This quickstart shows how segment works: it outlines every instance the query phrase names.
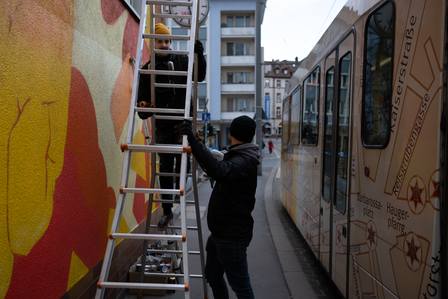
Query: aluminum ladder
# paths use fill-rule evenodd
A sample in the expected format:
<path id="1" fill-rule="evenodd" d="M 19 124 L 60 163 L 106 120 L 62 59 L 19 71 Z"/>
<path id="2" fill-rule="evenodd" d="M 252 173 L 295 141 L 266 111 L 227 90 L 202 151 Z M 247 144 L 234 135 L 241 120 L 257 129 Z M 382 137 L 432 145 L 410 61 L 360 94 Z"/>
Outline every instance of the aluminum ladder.
<path id="1" fill-rule="evenodd" d="M 154 128 L 155 119 L 179 120 L 190 119 L 190 109 L 192 94 L 194 101 L 192 106 L 196 108 L 197 80 L 193 81 L 193 69 L 196 69 L 194 47 L 199 25 L 198 24 L 199 0 L 170 1 L 166 0 L 141 0 L 141 14 L 132 92 L 132 99 L 128 117 L 129 121 L 126 143 L 121 145 L 121 149 L 124 153 L 120 192 L 116 204 L 116 208 L 101 270 L 97 286 L 96 299 L 104 298 L 106 289 L 111 288 L 145 290 L 143 289 L 184 291 L 186 299 L 190 299 L 190 278 L 202 278 L 203 296 L 207 299 L 207 288 L 204 276 L 204 251 L 196 177 L 197 162 L 193 159 L 192 170 L 194 200 L 187 202 L 186 197 L 187 193 L 185 189 L 187 177 L 187 161 L 190 150 L 186 135 L 182 135 L 182 144 L 174 145 L 155 144 L 152 138 L 150 144 L 132 144 L 136 112 L 153 112 L 151 119 Z M 168 283 L 154 283 L 114 282 L 108 280 L 116 239 L 132 239 L 143 240 L 143 247 L 145 253 L 148 241 L 163 240 L 181 242 L 181 250 L 157 250 L 164 252 L 182 255 L 182 267 L 183 273 L 150 273 L 155 276 L 179 277 L 183 279 L 183 283 L 174 284 Z M 137 106 L 139 79 L 142 73 L 151 74 L 151 107 L 155 107 L 155 87 L 174 88 L 182 88 L 186 89 L 185 109 L 146 108 Z M 180 229 L 180 234 L 152 234 L 149 230 L 151 226 L 152 203 L 167 201 L 162 199 L 154 199 L 154 194 L 169 194 L 179 196 L 179 200 L 172 202 L 180 204 L 180 226 L 168 226 L 172 229 Z M 128 193 L 140 193 L 149 194 L 147 217 L 147 223 L 144 234 L 118 232 L 124 202 Z M 154 33 L 155 19 L 159 17 L 168 18 L 174 18 L 179 16 L 173 14 L 157 13 L 156 7 L 173 5 L 190 7 L 191 15 L 182 15 L 182 18 L 191 18 L 189 35 L 159 35 Z M 145 152 L 151 154 L 151 160 L 152 176 L 149 188 L 142 188 L 128 187 L 129 172 L 131 157 L 131 152 Z M 156 53 L 180 55 L 188 55 L 188 71 L 160 70 L 155 70 Z M 155 173 L 155 153 L 164 153 L 181 154 L 180 173 Z M 155 39 L 188 40 L 188 51 L 155 49 Z M 154 188 L 155 175 L 179 177 L 179 189 L 168 189 Z M 186 84 L 155 83 L 155 75 L 176 76 L 186 76 Z M 190 274 L 188 259 L 189 254 L 200 254 L 202 274 Z M 199 251 L 189 251 L 187 244 L 187 230 L 194 230 L 198 231 Z M 143 48 L 145 39 L 149 39 L 151 58 L 150 69 L 141 69 Z M 187 204 L 194 204 L 197 226 L 187 226 L 186 211 Z M 149 138 L 149 131 L 146 120 L 143 124 L 146 142 Z M 149 11 L 149 34 L 147 34 L 147 23 L 148 9 Z M 141 266 L 141 278 L 143 282 L 144 271 L 145 267 Z M 196 109 L 194 109 L 193 120 L 196 121 Z M 143 260 L 146 255 L 142 255 Z"/>

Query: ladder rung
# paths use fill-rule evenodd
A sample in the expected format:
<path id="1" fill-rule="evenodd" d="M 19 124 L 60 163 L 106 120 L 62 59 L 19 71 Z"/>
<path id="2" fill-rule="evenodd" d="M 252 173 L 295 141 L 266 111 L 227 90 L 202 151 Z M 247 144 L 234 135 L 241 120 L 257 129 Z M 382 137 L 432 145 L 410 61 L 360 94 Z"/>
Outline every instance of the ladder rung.
<path id="1" fill-rule="evenodd" d="M 187 85 L 185 84 L 181 84 L 165 83 L 156 83 L 153 85 L 157 88 L 174 88 L 183 89 L 187 88 Z"/>
<path id="2" fill-rule="evenodd" d="M 165 153 L 174 153 L 172 154 L 179 153 L 188 152 L 188 149 L 186 149 L 179 145 L 152 145 L 132 144 L 122 144 L 121 146 L 121 150 L 123 151 L 127 150 L 136 151 L 146 152 Z"/>
<path id="3" fill-rule="evenodd" d="M 157 34 L 143 34 L 143 38 L 148 39 L 168 40 L 190 40 L 190 36 L 186 35 L 175 35 Z"/>
<path id="4" fill-rule="evenodd" d="M 165 228 L 170 229 L 176 229 L 178 230 L 182 229 L 181 226 L 168 226 Z M 196 226 L 187 226 L 187 230 L 198 230 L 198 227 Z M 149 226 L 152 228 L 158 228 L 158 225 L 155 225 L 153 224 Z"/>
<path id="5" fill-rule="evenodd" d="M 193 17 L 190 15 L 186 15 L 172 14 L 156 13 L 154 15 L 155 18 L 183 18 L 190 19 Z"/>
<path id="6" fill-rule="evenodd" d="M 158 203 L 167 203 L 176 204 L 180 204 L 180 201 L 178 200 L 171 200 L 157 199 L 153 199 L 153 202 Z M 193 201 L 186 201 L 184 202 L 188 205 L 195 205 L 195 202 Z M 162 192 L 161 194 L 163 194 Z"/>
<path id="7" fill-rule="evenodd" d="M 189 53 L 189 51 L 185 50 L 168 50 L 158 49 L 154 49 L 154 51 L 155 53 L 164 54 L 182 55 L 188 55 Z"/>
<path id="8" fill-rule="evenodd" d="M 158 70 L 144 69 L 140 69 L 140 73 L 145 74 L 165 75 L 170 76 L 187 76 L 188 74 L 188 72 L 184 71 L 180 71 L 162 70 Z"/>
<path id="9" fill-rule="evenodd" d="M 186 240 L 186 236 L 179 235 L 159 234 L 148 234 L 126 233 L 112 233 L 114 234 L 110 234 L 110 238 L 115 239 L 119 238 L 122 239 L 127 239 L 148 240 L 165 240 L 180 241 L 184 241 Z"/>
<path id="10" fill-rule="evenodd" d="M 184 277 L 184 274 L 178 273 L 171 273 L 153 272 L 145 272 L 144 275 L 147 276 L 151 276 L 168 277 Z"/>
<path id="11" fill-rule="evenodd" d="M 120 188 L 120 192 L 123 193 L 149 193 L 147 194 L 155 193 L 164 194 L 179 195 L 183 195 L 183 191 L 182 193 L 180 189 L 169 189 L 151 188 Z M 156 202 L 158 201 L 154 200 L 152 201 Z"/>
<path id="12" fill-rule="evenodd" d="M 147 276 L 151 276 L 168 277 L 184 277 L 185 275 L 181 273 L 170 273 L 152 272 L 145 272 L 144 275 Z M 192 278 L 202 278 L 202 275 L 200 274 L 190 274 L 189 277 Z"/>
<path id="13" fill-rule="evenodd" d="M 178 173 L 173 173 L 161 172 L 157 172 L 156 175 L 160 177 L 180 177 L 180 174 Z M 187 173 L 187 177 L 191 177 L 192 175 L 192 173 Z"/>
<path id="14" fill-rule="evenodd" d="M 167 250 L 161 249 L 147 249 L 147 252 L 154 253 L 162 253 L 179 254 L 183 254 L 181 250 L 171 250 L 165 249 Z M 152 225 L 151 227 L 153 227 Z"/>
<path id="15" fill-rule="evenodd" d="M 175 114 L 179 114 L 183 115 L 185 114 L 185 110 L 183 109 L 178 109 L 160 108 L 151 108 L 135 107 L 135 110 L 138 112 L 147 112 L 158 113 L 165 114 L 163 113 Z"/>
<path id="16" fill-rule="evenodd" d="M 146 3 L 147 5 L 151 5 L 151 4 L 155 5 L 159 5 L 176 6 L 192 6 L 192 2 L 182 1 L 176 1 L 158 0 L 147 0 Z"/>
<path id="17" fill-rule="evenodd" d="M 152 283 L 141 283 L 119 282 L 98 282 L 98 287 L 101 288 L 111 288 L 134 289 L 149 289 L 172 290 L 181 290 L 185 291 L 188 290 L 188 285 L 182 284 L 172 284 L 166 283 L 168 284 Z"/>
<path id="18" fill-rule="evenodd" d="M 188 117 L 186 118 L 182 116 L 178 116 L 164 115 L 154 115 L 155 119 L 164 120 L 181 120 L 179 121 L 186 120 L 192 120 L 192 117 Z"/>

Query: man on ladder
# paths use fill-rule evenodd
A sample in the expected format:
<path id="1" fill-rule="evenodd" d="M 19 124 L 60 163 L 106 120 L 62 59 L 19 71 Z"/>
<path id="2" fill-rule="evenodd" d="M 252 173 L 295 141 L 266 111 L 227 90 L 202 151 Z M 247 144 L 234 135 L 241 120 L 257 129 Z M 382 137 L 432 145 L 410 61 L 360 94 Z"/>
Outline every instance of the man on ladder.
<path id="1" fill-rule="evenodd" d="M 189 148 L 187 138 L 184 134 L 180 141 L 174 127 L 184 120 L 191 120 L 191 103 L 195 98 L 193 91 L 193 73 L 196 65 L 200 64 L 198 73 L 201 81 L 205 76 L 205 60 L 202 54 L 202 46 L 196 42 L 198 26 L 199 0 L 185 1 L 151 0 L 141 0 L 141 19 L 139 28 L 133 86 L 129 114 L 128 130 L 125 142 L 120 147 L 123 152 L 123 164 L 120 189 L 102 266 L 97 285 L 96 299 L 103 299 L 108 289 L 168 290 L 184 292 L 185 299 L 190 299 L 190 278 L 202 278 L 204 297 L 207 297 L 207 290 L 203 274 L 190 274 L 189 255 L 199 254 L 203 271 L 204 263 L 202 233 L 196 184 L 195 171 L 191 173 L 195 201 L 187 200 L 186 181 L 188 176 L 187 169 Z M 146 271 L 146 258 L 143 258 L 139 282 L 112 281 L 110 275 L 116 241 L 126 239 L 143 240 L 144 257 L 149 253 L 161 253 L 182 255 L 180 273 L 167 273 Z M 137 193 L 149 194 L 146 226 L 144 233 L 130 232 L 120 232 L 120 223 L 125 202 L 133 199 L 130 195 Z M 174 202 L 170 195 L 178 196 L 180 215 L 180 226 L 171 226 L 177 233 L 158 234 L 151 231 L 152 202 Z M 129 182 L 131 161 L 131 153 L 144 152 L 151 154 L 151 165 L 152 177 L 148 187 L 136 187 Z M 191 14 L 181 14 L 182 19 L 189 18 L 191 26 L 187 34 L 172 35 L 166 25 L 155 23 L 157 18 L 176 18 L 181 15 L 174 12 L 160 13 L 159 5 L 167 5 L 171 7 L 186 7 Z M 142 119 L 152 116 L 157 143 L 149 139 L 149 132 L 147 122 L 143 122 L 143 128 L 147 137 L 145 144 L 133 142 L 136 129 L 136 111 Z M 156 172 L 154 155 L 171 154 L 171 160 L 166 173 Z M 151 241 L 173 241 L 180 245 L 180 250 L 147 248 L 147 243 Z M 144 68 L 140 68 L 145 39 L 149 40 L 151 63 Z M 188 250 L 189 230 L 198 232 L 199 251 Z M 187 226 L 187 205 L 194 205 L 197 226 Z M 154 176 L 172 176 L 166 187 L 154 188 Z M 171 40 L 187 40 L 187 50 L 169 50 Z M 160 282 L 145 282 L 145 277 L 179 277 L 178 284 L 164 280 Z M 172 162 L 175 155 L 181 155 L 179 172 L 172 170 Z M 172 217 L 171 205 L 165 211 L 168 217 L 162 218 L 167 224 Z M 152 198 L 154 194 L 169 195 L 168 200 Z M 172 187 L 173 177 L 179 178 L 179 187 Z M 196 51 L 199 57 L 198 63 L 194 63 Z"/>
<path id="2" fill-rule="evenodd" d="M 156 108 L 181 109 L 185 109 L 185 89 L 180 89 L 161 87 L 155 87 Z M 177 129 L 181 122 L 178 120 L 155 120 L 156 129 L 155 132 L 156 143 L 161 144 L 176 144 L 181 143 L 181 137 Z M 184 55 L 180 55 L 156 53 L 156 61 L 155 70 L 187 71 L 188 66 L 188 56 Z M 151 103 L 150 90 L 151 79 L 149 74 L 141 74 L 138 95 L 138 106 L 149 108 Z M 180 168 L 180 155 L 163 153 L 159 153 L 159 170 L 163 173 L 173 173 L 174 160 L 176 157 L 175 172 L 179 174 Z M 204 81 L 206 74 L 206 61 L 203 54 L 203 44 L 198 40 L 196 40 L 194 52 L 197 54 L 198 74 L 198 81 Z M 163 215 L 158 223 L 159 228 L 165 228 L 173 218 L 172 209 L 172 203 L 167 203 L 162 203 Z M 186 84 L 186 76 L 172 76 L 156 75 L 155 80 L 156 83 Z M 174 179 L 172 176 L 160 176 L 160 188 L 165 189 L 172 189 Z M 155 48 L 162 50 L 171 50 L 171 40 L 155 40 Z M 155 28 L 155 34 L 170 35 L 170 29 L 162 23 L 156 23 Z M 152 114 L 145 112 L 139 112 L 140 118 L 147 119 Z M 171 195 L 167 194 L 162 194 L 162 199 L 171 200 Z M 149 69 L 150 60 L 141 68 Z M 179 178 L 176 178 L 176 187 L 179 183 Z"/>

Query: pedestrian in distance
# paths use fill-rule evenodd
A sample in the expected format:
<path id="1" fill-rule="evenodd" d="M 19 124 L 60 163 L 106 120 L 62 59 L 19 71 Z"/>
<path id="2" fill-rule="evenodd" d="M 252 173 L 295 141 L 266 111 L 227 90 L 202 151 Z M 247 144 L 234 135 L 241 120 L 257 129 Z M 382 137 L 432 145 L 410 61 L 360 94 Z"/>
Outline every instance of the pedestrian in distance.
<path id="1" fill-rule="evenodd" d="M 155 108 L 184 109 L 185 105 L 186 89 L 180 89 L 161 87 L 155 87 Z M 178 120 L 159 120 L 155 120 L 155 139 L 157 144 L 177 144 L 181 143 L 181 137 L 174 128 L 179 127 L 182 121 Z M 188 71 L 188 56 L 162 53 L 155 53 L 155 70 Z M 151 74 L 140 74 L 137 103 L 139 107 L 151 107 Z M 179 174 L 180 166 L 180 154 L 161 154 L 159 156 L 159 170 L 163 173 L 173 173 L 174 160 L 176 157 L 176 168 L 175 172 Z M 203 46 L 200 41 L 196 41 L 194 50 L 197 55 L 198 73 L 198 81 L 204 81 L 206 74 L 206 62 L 203 52 Z M 173 218 L 172 209 L 172 203 L 162 203 L 163 215 L 158 223 L 159 228 L 165 228 Z M 186 84 L 186 76 L 177 76 L 155 75 L 155 83 Z M 159 180 L 162 189 L 173 189 L 173 184 L 174 180 L 172 176 L 161 176 Z M 161 50 L 171 50 L 171 40 L 157 40 L 155 42 L 155 48 Z M 170 29 L 162 23 L 155 24 L 155 34 L 170 35 L 171 33 Z M 140 119 L 148 119 L 153 113 L 139 112 Z M 171 200 L 171 195 L 167 194 L 163 194 L 162 199 L 167 200 Z M 150 60 L 141 68 L 149 70 Z M 180 178 L 176 178 L 176 185 L 178 186 Z"/>
<path id="2" fill-rule="evenodd" d="M 205 276 L 212 289 L 215 299 L 229 299 L 228 289 L 224 277 L 225 273 L 229 284 L 239 299 L 253 299 L 254 295 L 250 282 L 246 252 L 252 238 L 254 221 L 251 214 L 254 208 L 257 183 L 257 167 L 259 163 L 260 155 L 258 146 L 251 143 L 255 133 L 256 125 L 254 120 L 246 116 L 241 116 L 234 119 L 230 126 L 230 146 L 222 161 L 215 158 L 205 146 L 196 139 L 192 131 L 191 121 L 184 121 L 181 130 L 181 134 L 187 135 L 192 152 L 199 164 L 209 177 L 213 178 L 216 182 L 213 189 L 208 206 L 207 219 L 208 226 L 211 233 L 207 241 L 206 248 L 207 255 L 206 259 Z"/>
<path id="3" fill-rule="evenodd" d="M 270 154 L 272 154 L 274 146 L 273 142 L 271 141 L 273 140 L 269 140 L 268 143 L 268 150 Z"/>

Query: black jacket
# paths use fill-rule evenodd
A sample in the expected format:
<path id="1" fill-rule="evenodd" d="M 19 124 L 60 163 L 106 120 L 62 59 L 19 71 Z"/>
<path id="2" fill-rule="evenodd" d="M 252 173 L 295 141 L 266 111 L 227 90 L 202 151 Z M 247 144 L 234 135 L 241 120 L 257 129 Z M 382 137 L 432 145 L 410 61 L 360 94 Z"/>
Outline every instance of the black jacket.
<path id="1" fill-rule="evenodd" d="M 186 89 L 165 88 L 155 87 L 156 107 L 159 108 L 184 109 L 185 105 L 185 101 Z M 171 55 L 163 56 L 157 55 L 155 69 L 160 70 L 188 71 L 188 56 L 184 55 Z M 151 75 L 147 74 L 140 74 L 137 102 L 145 101 L 148 108 L 151 101 L 151 94 L 150 89 L 151 79 Z M 186 76 L 176 76 L 156 75 L 155 82 L 160 83 L 186 84 Z M 199 82 L 204 80 L 206 75 L 206 61 L 203 55 L 202 51 L 198 51 L 198 80 Z M 165 120 L 157 120 L 156 125 L 158 129 L 172 129 L 174 122 Z M 152 115 L 149 113 L 139 113 L 139 117 L 145 119 Z M 142 69 L 149 69 L 149 62 L 142 67 Z M 171 69 L 170 64 L 175 68 Z"/>
<path id="2" fill-rule="evenodd" d="M 260 158 L 258 146 L 254 144 L 248 143 L 232 146 L 221 161 L 216 160 L 206 148 L 193 137 L 188 139 L 193 153 L 199 164 L 207 174 L 216 181 L 209 201 L 207 219 L 209 229 L 214 237 L 226 240 L 249 242 L 252 237 L 253 225 L 254 221 L 251 215 L 255 204 L 255 196 L 257 184 L 257 167 Z"/>

